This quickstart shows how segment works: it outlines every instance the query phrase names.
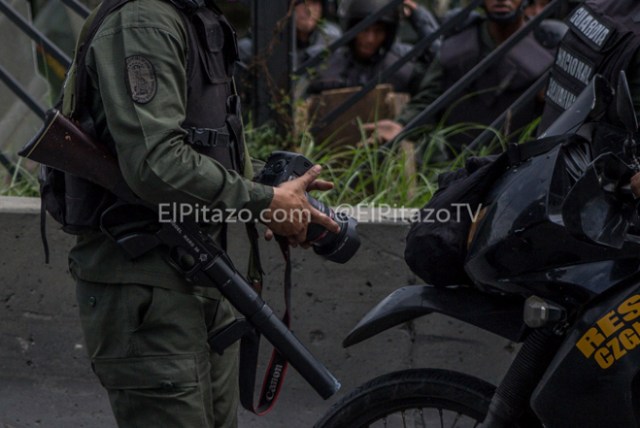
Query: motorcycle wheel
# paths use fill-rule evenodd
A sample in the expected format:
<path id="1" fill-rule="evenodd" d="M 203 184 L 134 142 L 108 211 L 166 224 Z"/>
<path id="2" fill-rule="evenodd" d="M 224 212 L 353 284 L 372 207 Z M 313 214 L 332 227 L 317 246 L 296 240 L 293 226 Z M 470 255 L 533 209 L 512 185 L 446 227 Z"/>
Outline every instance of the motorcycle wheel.
<path id="1" fill-rule="evenodd" d="M 402 427 L 420 428 L 427 427 L 477 427 L 486 415 L 495 387 L 489 383 L 468 375 L 452 371 L 433 369 L 413 369 L 383 375 L 364 384 L 336 403 L 332 407 L 315 426 L 315 428 L 350 428 L 383 427 L 387 428 Z"/>

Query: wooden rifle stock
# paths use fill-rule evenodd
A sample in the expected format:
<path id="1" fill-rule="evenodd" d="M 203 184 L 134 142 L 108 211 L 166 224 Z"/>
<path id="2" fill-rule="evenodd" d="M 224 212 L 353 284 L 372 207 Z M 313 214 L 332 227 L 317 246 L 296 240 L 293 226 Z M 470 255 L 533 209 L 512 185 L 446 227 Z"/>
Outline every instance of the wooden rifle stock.
<path id="1" fill-rule="evenodd" d="M 136 198 L 127 185 L 122 175 L 115 157 L 108 150 L 105 145 L 96 142 L 72 120 L 66 117 L 58 109 L 51 109 L 46 114 L 44 126 L 18 154 L 24 157 L 58 170 L 83 178 L 108 190 L 115 195 L 128 202 L 134 202 Z"/>

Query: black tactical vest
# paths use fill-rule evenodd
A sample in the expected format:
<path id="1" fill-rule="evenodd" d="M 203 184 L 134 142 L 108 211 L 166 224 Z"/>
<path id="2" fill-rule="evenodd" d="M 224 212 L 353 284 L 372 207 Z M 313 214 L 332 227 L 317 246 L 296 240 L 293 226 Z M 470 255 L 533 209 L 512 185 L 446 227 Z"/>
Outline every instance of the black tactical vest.
<path id="1" fill-rule="evenodd" d="M 595 74 L 602 74 L 614 88 L 616 86 L 619 72 L 627 68 L 635 52 L 640 45 L 640 3 L 636 0 L 588 0 L 573 11 L 566 19 L 569 29 L 558 50 L 546 92 L 546 103 L 539 132 L 544 132 L 559 115 L 573 104 L 578 96 L 588 84 Z M 607 121 L 616 124 L 617 120 L 611 106 Z"/>
<path id="2" fill-rule="evenodd" d="M 181 126 L 189 132 L 188 143 L 197 151 L 216 160 L 226 168 L 242 173 L 244 164 L 244 146 L 241 121 L 240 101 L 235 92 L 233 81 L 233 72 L 234 66 L 239 57 L 235 32 L 224 16 L 208 8 L 199 8 L 192 12 L 181 11 L 186 22 L 189 34 L 188 87 L 186 120 Z"/>
<path id="3" fill-rule="evenodd" d="M 188 31 L 187 96 L 186 117 L 182 127 L 188 132 L 187 143 L 200 153 L 215 160 L 227 169 L 243 173 L 244 165 L 244 148 L 239 97 L 235 93 L 233 81 L 233 67 L 238 58 L 238 54 L 235 31 L 219 11 L 205 7 L 196 7 L 187 0 L 170 1 L 181 14 Z M 53 183 L 48 187 L 57 188 L 62 200 L 62 218 L 63 230 L 74 235 L 98 229 L 100 217 L 105 209 L 115 202 L 115 197 L 107 191 L 84 179 L 58 172 L 57 184 Z M 84 65 L 84 56 L 93 36 L 106 16 L 131 0 L 106 0 L 85 32 L 87 36 L 78 50 L 74 95 L 76 108 L 73 112 L 73 118 L 82 122 L 85 130 L 93 129 L 91 120 L 87 120 L 88 112 L 81 110 L 85 104 L 87 75 Z"/>
<path id="4" fill-rule="evenodd" d="M 530 33 L 469 86 L 461 96 L 462 101 L 447 112 L 446 124 L 467 123 L 478 123 L 484 125 L 489 125 L 508 108 L 551 66 L 553 59 L 552 49 L 543 47 L 536 39 L 534 35 Z M 482 21 L 477 21 L 461 32 L 449 37 L 443 42 L 440 53 L 440 61 L 444 70 L 444 89 L 452 86 L 484 58 L 487 53 L 482 51 L 481 40 Z M 514 131 L 527 125 L 542 113 L 542 104 L 534 99 L 518 113 L 511 117 L 509 130 Z M 464 134 L 453 135 L 449 140 L 455 149 L 469 143 L 478 135 L 480 131 L 470 131 Z"/>

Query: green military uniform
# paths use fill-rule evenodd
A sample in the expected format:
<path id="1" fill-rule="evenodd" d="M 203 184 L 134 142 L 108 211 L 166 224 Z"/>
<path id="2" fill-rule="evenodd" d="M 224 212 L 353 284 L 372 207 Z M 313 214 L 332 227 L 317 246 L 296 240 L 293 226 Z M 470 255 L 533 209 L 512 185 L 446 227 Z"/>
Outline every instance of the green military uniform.
<path id="1" fill-rule="evenodd" d="M 237 349 L 231 347 L 221 356 L 212 353 L 207 343 L 207 334 L 234 319 L 232 309 L 216 290 L 191 286 L 165 262 L 162 250 L 155 250 L 134 261 L 127 260 L 121 250 L 103 234 L 97 232 L 81 235 L 69 256 L 71 273 L 77 281 L 77 294 L 82 324 L 94 370 L 108 393 L 120 427 L 236 427 L 237 389 Z M 173 4 L 157 0 L 137 0 L 129 2 L 107 17 L 93 39 L 86 57 L 89 85 L 86 108 L 92 116 L 98 139 L 115 149 L 123 175 L 133 191 L 144 200 L 154 203 L 180 203 L 206 206 L 212 209 L 248 209 L 256 216 L 269 205 L 273 196 L 273 188 L 251 182 L 252 168 L 246 156 L 244 177 L 184 144 L 187 133 L 181 126 L 186 114 L 188 36 L 185 21 Z M 147 76 L 145 81 L 131 82 L 131 57 L 143 65 Z M 74 75 L 72 71 L 65 93 L 65 109 L 71 109 Z M 211 233 L 218 238 L 223 225 L 212 225 Z M 141 88 L 135 84 L 151 82 L 151 87 Z"/>

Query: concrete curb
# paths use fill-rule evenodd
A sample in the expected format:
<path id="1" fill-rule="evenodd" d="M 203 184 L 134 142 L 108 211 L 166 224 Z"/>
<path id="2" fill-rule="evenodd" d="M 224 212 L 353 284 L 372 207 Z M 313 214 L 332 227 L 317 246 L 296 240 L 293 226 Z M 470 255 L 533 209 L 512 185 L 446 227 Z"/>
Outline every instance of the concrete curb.
<path id="1" fill-rule="evenodd" d="M 293 327 L 296 334 L 342 383 L 342 390 L 329 400 L 324 402 L 292 369 L 275 410 L 266 417 L 258 418 L 243 410 L 240 415 L 240 427 L 265 428 L 311 427 L 337 398 L 342 397 L 359 384 L 390 371 L 420 367 L 447 368 L 465 372 L 495 383 L 500 379 L 514 355 L 514 347 L 506 340 L 443 316 L 431 315 L 392 329 L 349 349 L 342 348 L 341 341 L 356 323 L 370 308 L 396 288 L 417 282 L 403 261 L 404 241 L 408 225 L 402 222 L 385 221 L 359 224 L 362 248 L 348 264 L 338 265 L 322 260 L 311 252 L 293 250 Z M 70 427 L 110 428 L 115 426 L 106 397 L 90 370 L 77 320 L 73 284 L 66 267 L 66 252 L 74 240 L 50 223 L 48 234 L 52 255 L 50 266 L 43 263 L 39 226 L 39 200 L 25 198 L 0 198 L 0 305 L 0 427 Z M 282 308 L 281 283 L 283 263 L 275 245 L 262 243 L 267 279 L 264 297 L 274 308 Z M 238 266 L 246 266 L 243 240 L 232 241 L 230 253 Z M 268 357 L 269 347 L 263 342 L 264 360 Z M 232 227 L 231 236 L 245 233 Z"/>

